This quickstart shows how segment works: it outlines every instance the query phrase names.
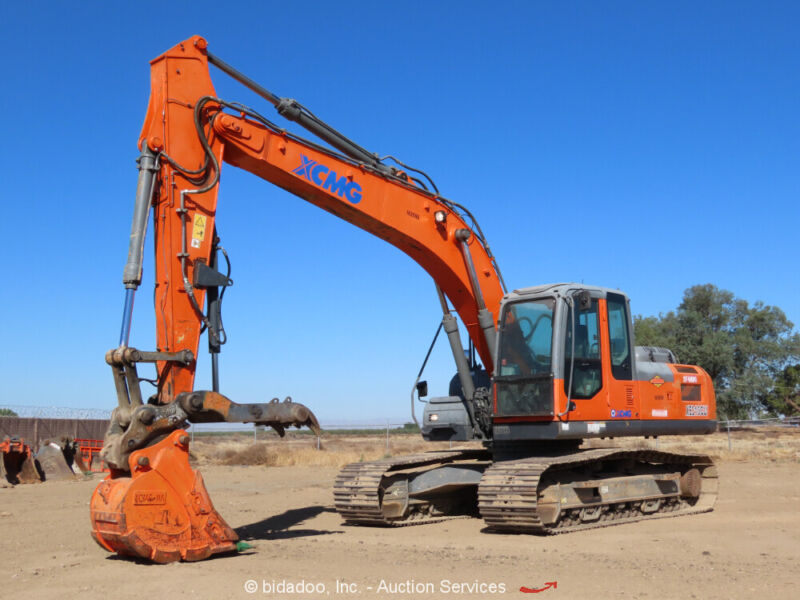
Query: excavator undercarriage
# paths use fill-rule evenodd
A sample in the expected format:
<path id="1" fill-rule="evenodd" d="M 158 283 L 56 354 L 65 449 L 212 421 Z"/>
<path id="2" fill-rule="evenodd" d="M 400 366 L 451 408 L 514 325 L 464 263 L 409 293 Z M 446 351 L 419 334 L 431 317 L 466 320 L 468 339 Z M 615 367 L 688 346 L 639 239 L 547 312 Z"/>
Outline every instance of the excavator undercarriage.
<path id="1" fill-rule="evenodd" d="M 481 515 L 490 530 L 509 533 L 553 534 L 650 519 L 711 511 L 717 496 L 717 471 L 709 456 L 676 454 L 646 450 L 623 450 L 611 448 L 541 454 L 521 459 L 492 462 L 490 453 L 485 450 L 460 450 L 437 452 L 349 465 L 342 470 L 336 480 L 334 494 L 336 510 L 347 523 L 362 525 L 398 526 L 423 524 L 461 517 Z"/>

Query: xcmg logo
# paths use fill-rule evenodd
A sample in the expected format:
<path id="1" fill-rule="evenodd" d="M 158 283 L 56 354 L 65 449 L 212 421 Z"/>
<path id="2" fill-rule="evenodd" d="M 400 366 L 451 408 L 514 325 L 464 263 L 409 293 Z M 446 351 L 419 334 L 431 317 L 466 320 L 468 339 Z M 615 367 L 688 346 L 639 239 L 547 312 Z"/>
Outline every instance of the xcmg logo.
<path id="1" fill-rule="evenodd" d="M 346 176 L 339 177 L 337 173 L 323 164 L 309 158 L 301 154 L 301 163 L 297 168 L 293 170 L 294 174 L 305 178 L 320 187 L 347 199 L 351 203 L 356 204 L 360 202 L 362 198 L 362 189 L 360 185 L 354 181 L 349 181 Z"/>

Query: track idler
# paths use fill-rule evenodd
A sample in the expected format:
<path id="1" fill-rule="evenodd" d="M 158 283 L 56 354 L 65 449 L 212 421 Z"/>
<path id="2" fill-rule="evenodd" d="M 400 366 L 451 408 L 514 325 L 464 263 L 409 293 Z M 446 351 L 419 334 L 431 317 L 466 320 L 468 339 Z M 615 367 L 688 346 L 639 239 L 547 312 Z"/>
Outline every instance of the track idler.
<path id="1" fill-rule="evenodd" d="M 165 563 L 181 560 L 192 561 L 205 559 L 213 554 L 235 551 L 238 537 L 214 508 L 207 492 L 201 475 L 189 466 L 189 436 L 184 430 L 176 430 L 158 443 L 132 453 L 129 459 L 130 473 L 114 471 L 96 488 L 91 501 L 92 536 L 106 550 L 123 555 L 148 559 L 158 563 Z"/>

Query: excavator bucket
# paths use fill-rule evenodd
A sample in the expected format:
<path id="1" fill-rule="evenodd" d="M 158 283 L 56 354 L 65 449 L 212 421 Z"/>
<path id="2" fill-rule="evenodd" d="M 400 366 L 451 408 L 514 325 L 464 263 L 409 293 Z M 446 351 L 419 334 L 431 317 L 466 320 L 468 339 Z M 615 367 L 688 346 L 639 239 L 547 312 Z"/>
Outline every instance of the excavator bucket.
<path id="1" fill-rule="evenodd" d="M 36 454 L 36 458 L 44 474 L 44 479 L 47 481 L 66 480 L 75 478 L 75 474 L 67 461 L 63 447 L 59 444 L 50 440 L 44 440 L 41 444 Z"/>
<path id="2" fill-rule="evenodd" d="M 30 448 L 20 437 L 5 437 L 0 445 L 0 477 L 5 481 L 12 484 L 25 483 L 37 483 L 42 480 Z"/>
<path id="3" fill-rule="evenodd" d="M 91 469 L 86 465 L 78 443 L 70 437 L 61 437 L 61 443 L 62 451 L 67 464 L 73 472 L 78 475 L 82 474 L 87 475 L 91 473 Z"/>
<path id="4" fill-rule="evenodd" d="M 91 500 L 92 537 L 106 550 L 124 555 L 144 558 L 159 563 L 202 560 L 213 554 L 235 551 L 238 537 L 213 507 L 200 474 L 189 466 L 189 436 L 185 431 L 177 430 L 156 444 L 132 453 L 129 458 L 130 474 L 114 470 L 96 489 Z"/>
<path id="5" fill-rule="evenodd" d="M 78 444 L 70 436 L 63 436 L 58 441 L 44 440 L 40 446 L 36 456 L 46 480 L 59 480 L 72 479 L 76 475 L 89 474 L 90 470 L 85 464 Z"/>
<path id="6" fill-rule="evenodd" d="M 77 470 L 82 473 L 89 475 L 92 471 L 91 467 L 87 465 L 82 454 L 79 449 L 74 455 L 73 462 L 73 470 Z"/>

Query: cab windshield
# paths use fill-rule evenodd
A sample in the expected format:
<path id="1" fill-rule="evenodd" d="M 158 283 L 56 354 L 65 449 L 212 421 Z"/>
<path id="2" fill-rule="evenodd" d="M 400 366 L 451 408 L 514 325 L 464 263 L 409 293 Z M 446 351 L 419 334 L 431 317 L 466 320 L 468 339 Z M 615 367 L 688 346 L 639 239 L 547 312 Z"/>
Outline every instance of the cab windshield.
<path id="1" fill-rule="evenodd" d="M 531 377 L 551 374 L 553 312 L 555 303 L 555 299 L 549 298 L 511 304 L 505 312 L 501 329 L 498 377 Z"/>

